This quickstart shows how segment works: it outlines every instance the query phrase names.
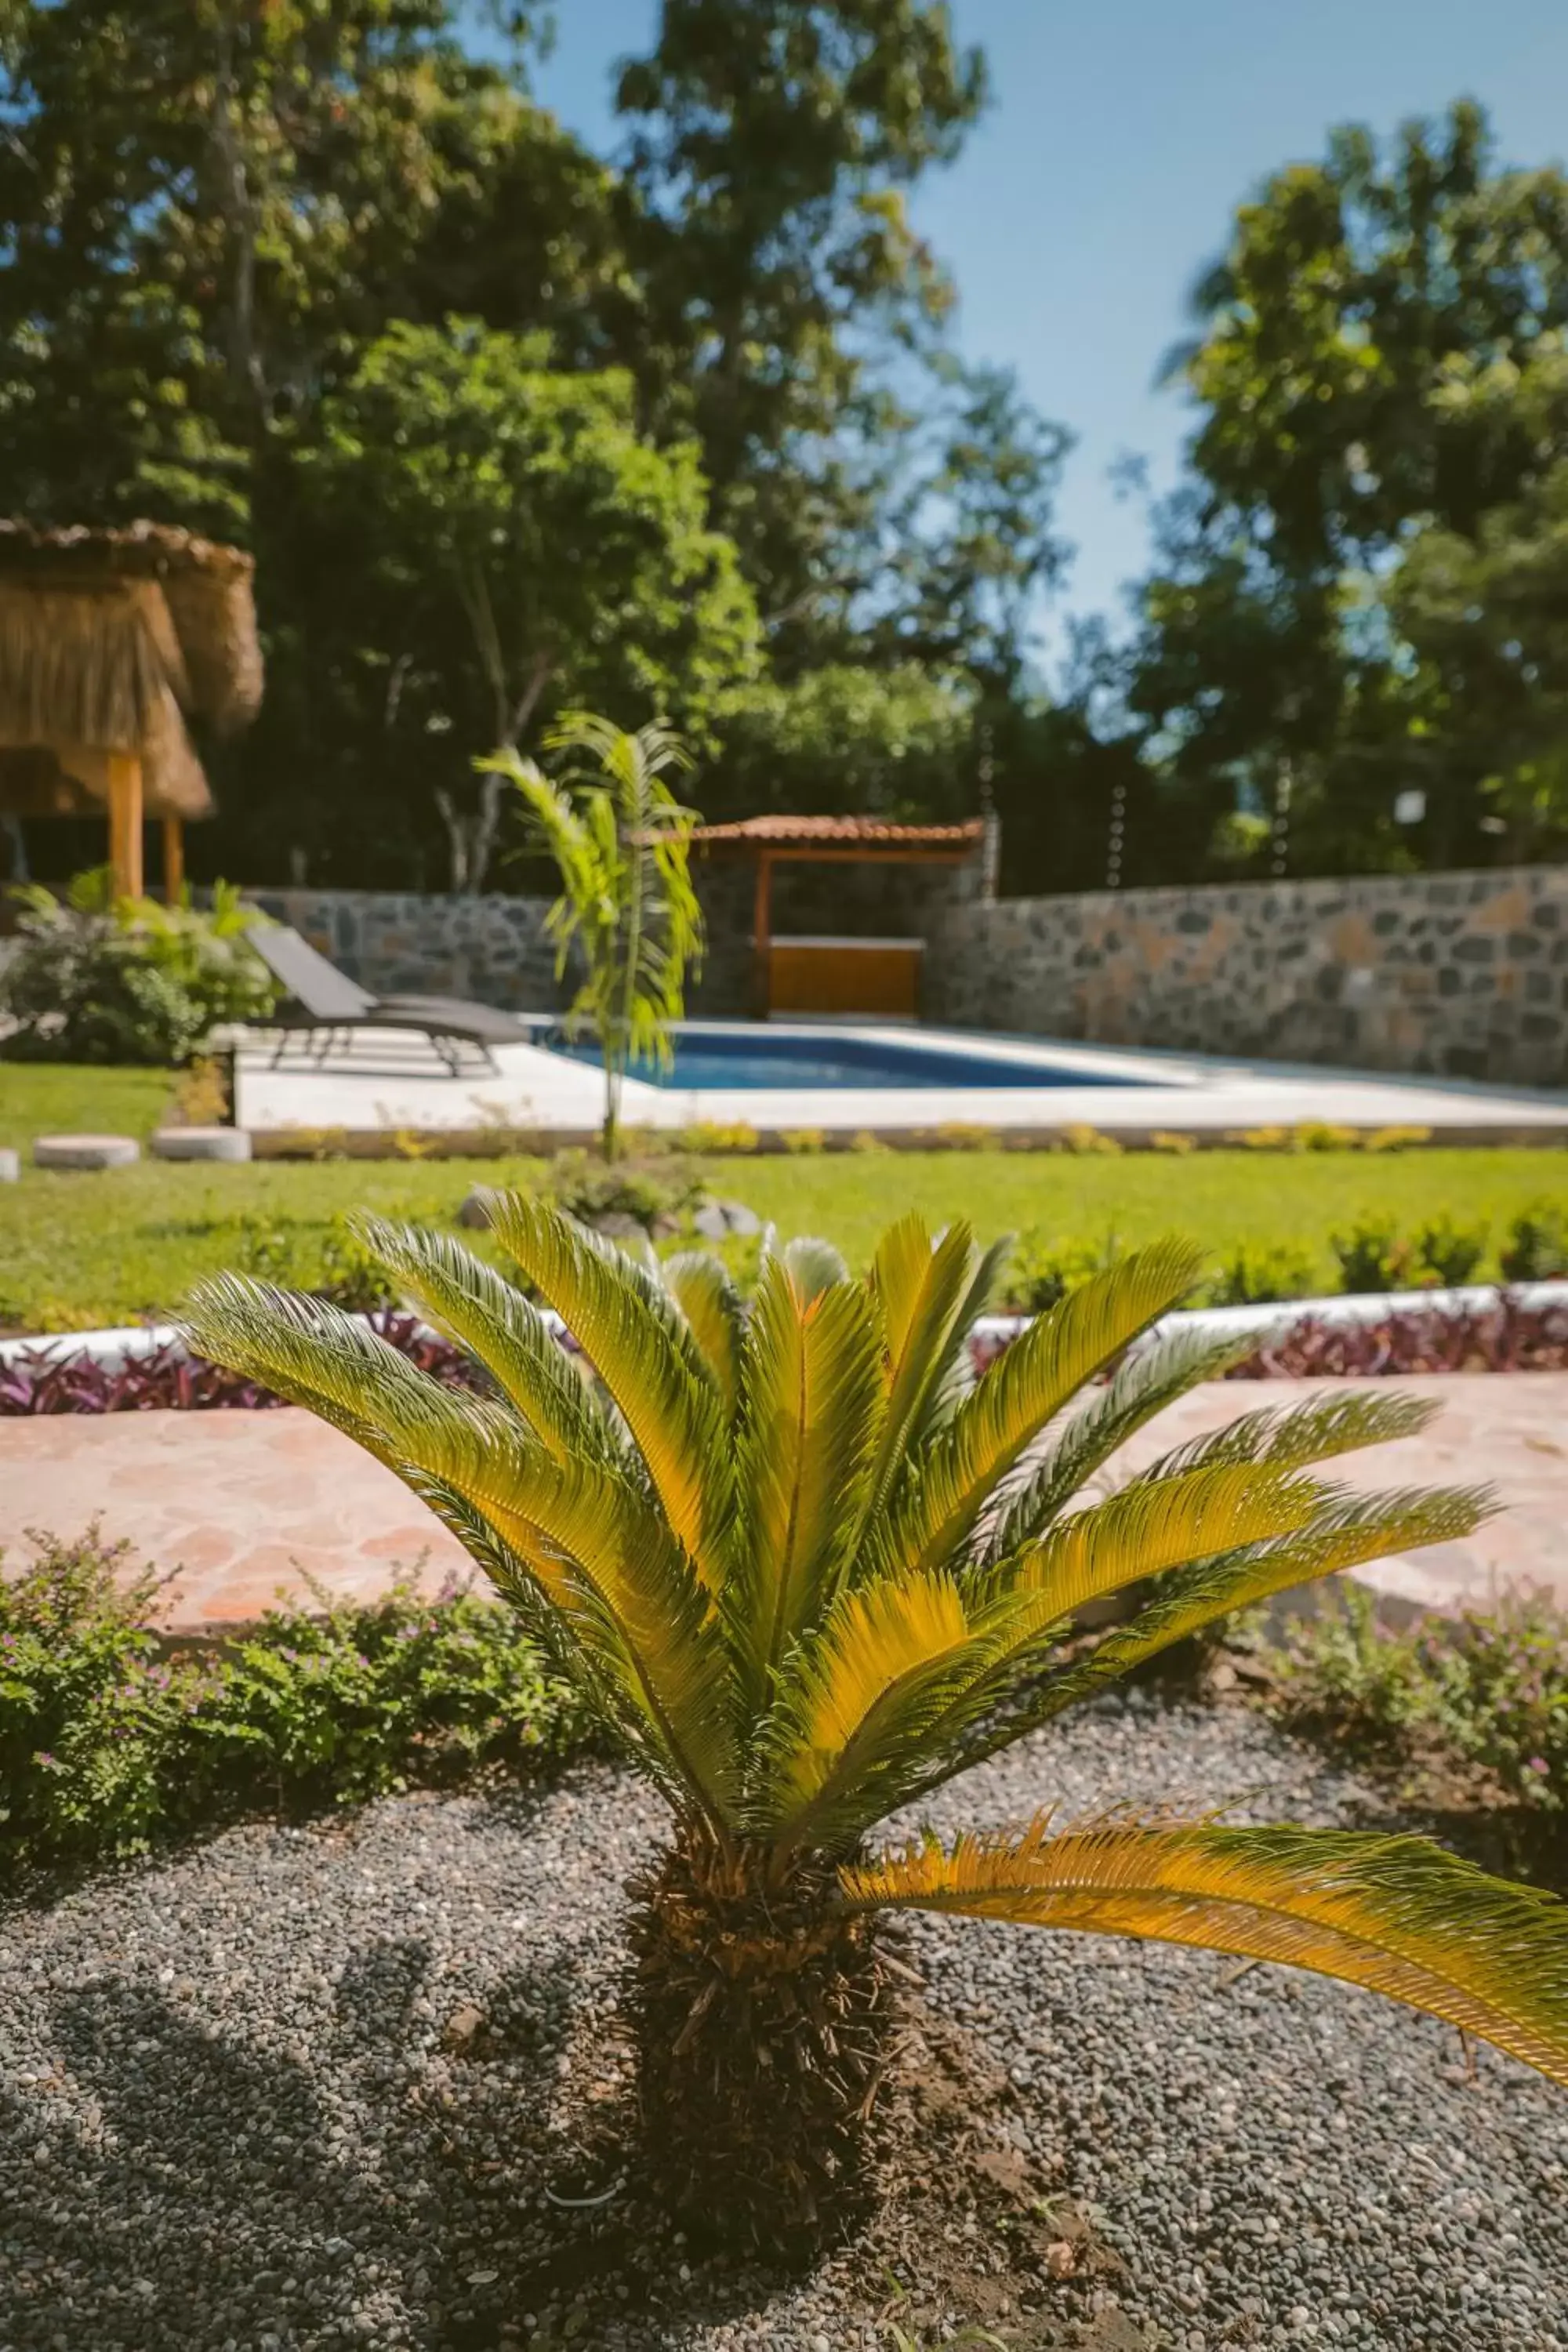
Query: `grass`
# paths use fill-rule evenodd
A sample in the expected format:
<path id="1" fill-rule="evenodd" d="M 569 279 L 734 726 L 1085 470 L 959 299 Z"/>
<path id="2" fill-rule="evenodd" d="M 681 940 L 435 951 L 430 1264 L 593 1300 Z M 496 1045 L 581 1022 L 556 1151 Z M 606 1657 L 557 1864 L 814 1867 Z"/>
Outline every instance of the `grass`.
<path id="1" fill-rule="evenodd" d="M 26 1150 L 37 1135 L 88 1131 L 129 1135 L 142 1140 L 157 1127 L 170 1102 L 174 1083 L 168 1070 L 129 1068 L 80 1069 L 68 1066 L 16 1065 L 0 1061 L 0 1147 Z"/>
<path id="2" fill-rule="evenodd" d="M 964 1214 L 984 1237 L 1030 1228 L 1064 1240 L 1101 1241 L 1110 1231 L 1131 1245 L 1173 1229 L 1194 1234 L 1219 1261 L 1243 1244 L 1295 1247 L 1308 1256 L 1323 1288 L 1336 1286 L 1328 1235 L 1363 1218 L 1386 1217 L 1405 1229 L 1442 1214 L 1489 1226 L 1494 1251 L 1513 1214 L 1545 1196 L 1568 1206 L 1568 1163 L 1553 1150 L 1277 1153 L 1246 1150 L 1101 1156 L 984 1150 L 715 1158 L 699 1163 L 708 1186 L 789 1230 L 826 1234 L 859 1265 L 895 1212 L 916 1207 L 937 1224 Z M 158 1318 L 174 1309 L 195 1277 L 236 1263 L 255 1228 L 268 1229 L 309 1257 L 344 1212 L 362 1205 L 417 1221 L 447 1222 L 475 1182 L 539 1184 L 545 1163 L 524 1160 L 266 1162 L 233 1167 L 152 1163 L 87 1176 L 24 1171 L 20 1183 L 0 1187 L 0 1328 L 31 1331 Z M 0 1063 L 0 1139 L 20 1144 L 54 1125 L 146 1132 L 160 1115 L 169 1083 L 160 1073 L 10 1068 Z"/>

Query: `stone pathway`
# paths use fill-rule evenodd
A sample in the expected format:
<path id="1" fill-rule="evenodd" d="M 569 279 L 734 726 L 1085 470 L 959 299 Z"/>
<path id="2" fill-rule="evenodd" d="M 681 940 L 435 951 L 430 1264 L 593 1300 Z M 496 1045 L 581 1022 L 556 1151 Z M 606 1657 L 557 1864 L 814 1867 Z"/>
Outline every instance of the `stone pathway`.
<path id="1" fill-rule="evenodd" d="M 172 1631 L 219 1630 L 254 1620 L 280 1591 L 304 1598 L 310 1578 L 340 1597 L 369 1598 L 384 1589 L 396 1567 L 424 1559 L 428 1579 L 469 1567 L 462 1549 L 400 1481 L 340 1434 L 304 1412 L 285 1410 L 0 1418 L 0 1547 L 16 1566 L 29 1528 L 73 1538 L 97 1517 L 107 1538 L 128 1538 L 143 1561 L 181 1572 L 169 1595 L 167 1620 Z M 1492 1481 L 1508 1507 L 1469 1540 L 1376 1563 L 1361 1573 L 1398 1614 L 1409 1604 L 1450 1606 L 1509 1584 L 1541 1583 L 1568 1607 L 1568 1372 L 1433 1377 L 1356 1384 L 1436 1396 L 1445 1409 L 1425 1435 L 1349 1458 L 1341 1473 L 1347 1482 L 1370 1486 Z M 1212 1384 L 1182 1400 L 1119 1457 L 1128 1469 L 1257 1405 L 1292 1402 L 1312 1385 L 1268 1381 Z"/>

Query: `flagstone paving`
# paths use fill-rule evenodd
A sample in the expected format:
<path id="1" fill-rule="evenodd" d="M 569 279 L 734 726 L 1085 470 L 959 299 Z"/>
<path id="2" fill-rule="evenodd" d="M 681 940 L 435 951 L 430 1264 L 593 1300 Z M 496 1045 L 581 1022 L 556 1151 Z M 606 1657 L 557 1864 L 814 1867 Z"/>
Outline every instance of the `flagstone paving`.
<path id="1" fill-rule="evenodd" d="M 396 1477 L 333 1430 L 301 1411 L 283 1410 L 0 1418 L 0 1547 L 18 1567 L 30 1528 L 72 1538 L 97 1517 L 107 1538 L 128 1538 L 142 1560 L 178 1574 L 164 1599 L 171 1631 L 219 1630 L 255 1620 L 279 1593 L 306 1599 L 310 1580 L 340 1598 L 369 1599 L 385 1589 L 396 1569 L 420 1563 L 429 1581 L 469 1566 L 458 1544 Z M 1469 1539 L 1374 1564 L 1361 1573 L 1399 1615 L 1410 1604 L 1450 1607 L 1509 1585 L 1542 1584 L 1568 1607 L 1568 1373 L 1412 1377 L 1394 1382 L 1327 1383 L 1336 1393 L 1352 1385 L 1432 1395 L 1443 1411 L 1423 1435 L 1348 1458 L 1337 1474 L 1360 1486 L 1492 1481 L 1508 1507 Z M 1268 1381 L 1215 1383 L 1191 1393 L 1124 1449 L 1119 1466 L 1139 1468 L 1169 1445 L 1219 1425 L 1255 1405 L 1294 1402 L 1314 1384 Z"/>

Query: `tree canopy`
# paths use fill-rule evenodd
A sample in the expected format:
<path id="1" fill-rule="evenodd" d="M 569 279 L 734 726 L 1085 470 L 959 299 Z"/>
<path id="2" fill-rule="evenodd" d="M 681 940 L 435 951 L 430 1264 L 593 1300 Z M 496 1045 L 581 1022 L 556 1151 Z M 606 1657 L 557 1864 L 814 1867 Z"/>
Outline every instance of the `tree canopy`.
<path id="1" fill-rule="evenodd" d="M 193 854 L 251 878 L 409 887 L 517 882 L 493 857 L 497 802 L 473 761 L 506 744 L 526 752 L 573 706 L 679 728 L 700 758 L 694 795 L 716 814 L 775 806 L 1003 814 L 1008 887 L 1376 867 L 1555 854 L 1568 830 L 1563 605 L 1568 518 L 1568 174 L 1502 163 L 1473 103 L 1383 140 L 1349 125 L 1239 203 L 1166 375 L 1194 413 L 1184 478 L 1156 515 L 1155 558 L 1123 625 L 1081 627 L 1048 691 L 1038 666 L 1041 605 L 1070 571 L 1056 513 L 1071 436 L 1036 413 L 1009 373 L 956 349 L 953 284 L 914 226 L 910 195 L 960 151 L 987 103 L 986 68 L 938 0 L 662 0 L 649 48 L 617 66 L 614 156 L 595 154 L 540 104 L 531 80 L 542 9 L 411 0 L 0 0 L 0 509 L 49 523 L 173 520 L 253 548 L 269 686 L 256 730 L 209 757 L 221 812 Z"/>

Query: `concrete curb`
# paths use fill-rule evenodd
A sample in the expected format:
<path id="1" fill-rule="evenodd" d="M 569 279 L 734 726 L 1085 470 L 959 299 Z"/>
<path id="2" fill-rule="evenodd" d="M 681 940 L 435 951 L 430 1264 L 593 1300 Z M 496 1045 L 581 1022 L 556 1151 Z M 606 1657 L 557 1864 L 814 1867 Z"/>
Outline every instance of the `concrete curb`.
<path id="1" fill-rule="evenodd" d="M 1260 1305 L 1183 1310 L 1163 1318 L 1148 1337 L 1182 1328 L 1215 1336 L 1281 1335 L 1308 1320 L 1348 1328 L 1396 1313 L 1483 1313 L 1507 1300 L 1529 1310 L 1568 1307 L 1568 1280 L 1551 1280 L 1504 1286 L 1489 1285 L 1387 1294 L 1345 1295 Z M 26 1359 L 51 1363 L 82 1356 L 111 1369 L 170 1349 L 185 1354 L 178 1327 L 166 1324 L 0 1339 L 0 1367 Z M 983 1317 L 973 1328 L 981 1340 L 1007 1340 L 1023 1331 L 1034 1318 L 1016 1315 Z M 557 1332 L 563 1328 L 559 1317 L 545 1309 L 545 1321 Z"/>

